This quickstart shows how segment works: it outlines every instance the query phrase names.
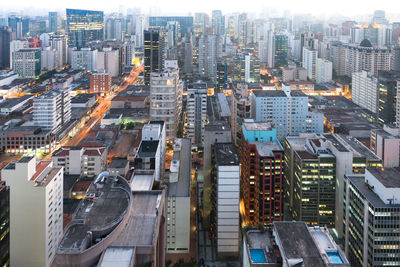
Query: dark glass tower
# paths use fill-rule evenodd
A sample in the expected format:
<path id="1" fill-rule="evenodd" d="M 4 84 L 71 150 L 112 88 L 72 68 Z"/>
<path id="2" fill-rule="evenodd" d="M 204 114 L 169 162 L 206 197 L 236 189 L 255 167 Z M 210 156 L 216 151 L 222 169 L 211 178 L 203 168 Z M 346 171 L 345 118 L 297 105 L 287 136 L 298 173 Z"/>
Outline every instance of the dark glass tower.
<path id="1" fill-rule="evenodd" d="M 11 28 L 6 27 L 2 27 L 1 29 L 0 27 L 0 69 L 10 67 L 10 42 L 12 39 L 12 35 Z"/>
<path id="2" fill-rule="evenodd" d="M 69 39 L 68 42 L 69 46 L 74 47 L 80 48 L 85 46 L 87 42 L 99 40 L 104 40 L 104 12 L 100 11 L 79 10 L 73 9 L 66 9 L 67 19 L 68 35 Z"/>
<path id="3" fill-rule="evenodd" d="M 283 34 L 278 34 L 274 36 L 274 67 L 282 67 L 287 65 L 288 63 L 288 36 Z"/>
<path id="4" fill-rule="evenodd" d="M 144 78 L 145 84 L 149 84 L 150 80 L 150 72 L 161 72 L 163 67 L 163 61 L 162 52 L 163 46 L 161 30 L 154 29 L 149 31 L 144 31 Z"/>

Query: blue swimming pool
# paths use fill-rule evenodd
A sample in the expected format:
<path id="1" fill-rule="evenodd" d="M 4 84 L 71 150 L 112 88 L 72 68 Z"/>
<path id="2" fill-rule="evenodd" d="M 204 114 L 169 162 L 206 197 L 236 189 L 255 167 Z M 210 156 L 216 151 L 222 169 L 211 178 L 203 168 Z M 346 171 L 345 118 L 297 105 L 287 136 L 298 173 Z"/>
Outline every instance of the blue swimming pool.
<path id="1" fill-rule="evenodd" d="M 343 260 L 340 255 L 338 251 L 336 250 L 328 250 L 326 251 L 328 258 L 329 256 L 330 261 L 334 264 L 340 264 L 344 263 Z"/>
<path id="2" fill-rule="evenodd" d="M 252 262 L 255 263 L 266 263 L 266 258 L 263 249 L 250 249 L 250 253 Z"/>

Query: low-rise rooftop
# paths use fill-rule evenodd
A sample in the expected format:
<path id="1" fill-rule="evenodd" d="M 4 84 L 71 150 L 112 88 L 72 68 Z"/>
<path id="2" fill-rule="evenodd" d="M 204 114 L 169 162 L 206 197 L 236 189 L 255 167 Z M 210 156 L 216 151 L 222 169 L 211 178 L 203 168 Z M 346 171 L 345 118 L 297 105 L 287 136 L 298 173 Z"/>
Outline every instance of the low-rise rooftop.
<path id="1" fill-rule="evenodd" d="M 235 147 L 233 143 L 215 143 L 214 148 L 216 164 L 220 166 L 232 166 L 239 165 L 239 160 L 237 152 Z"/>

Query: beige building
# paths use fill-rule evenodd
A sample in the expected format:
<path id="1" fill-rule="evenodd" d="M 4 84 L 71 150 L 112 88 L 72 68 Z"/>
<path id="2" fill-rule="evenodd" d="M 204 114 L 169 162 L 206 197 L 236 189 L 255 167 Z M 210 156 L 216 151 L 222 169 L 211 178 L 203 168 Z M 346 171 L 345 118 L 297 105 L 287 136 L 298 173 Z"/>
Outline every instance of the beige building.
<path id="1" fill-rule="evenodd" d="M 44 267 L 51 266 L 54 259 L 56 250 L 63 234 L 63 167 L 53 167 L 53 163 L 48 161 L 43 161 L 37 164 L 34 157 L 23 157 L 17 162 L 9 163 L 2 171 L 2 178 L 10 188 L 10 262 L 11 266 L 17 266 Z"/>
<path id="2" fill-rule="evenodd" d="M 74 147 L 62 147 L 53 153 L 52 160 L 55 166 L 64 167 L 65 169 L 65 173 L 71 175 L 90 176 L 94 176 L 99 174 L 106 169 L 107 163 L 107 156 L 108 152 L 106 147 L 85 147 L 78 146 Z"/>

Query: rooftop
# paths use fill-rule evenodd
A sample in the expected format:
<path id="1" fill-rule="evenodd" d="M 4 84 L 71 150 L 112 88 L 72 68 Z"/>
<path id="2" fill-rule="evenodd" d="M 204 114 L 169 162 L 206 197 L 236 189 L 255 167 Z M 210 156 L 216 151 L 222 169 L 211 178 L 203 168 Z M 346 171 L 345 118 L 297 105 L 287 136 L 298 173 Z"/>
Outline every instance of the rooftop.
<path id="1" fill-rule="evenodd" d="M 20 103 L 34 98 L 34 96 L 30 95 L 25 95 L 19 98 L 11 98 L 7 99 L 4 101 L 0 103 L 0 109 L 5 109 L 14 107 L 16 105 L 20 104 Z"/>
<path id="2" fill-rule="evenodd" d="M 282 256 L 289 260 L 290 259 L 302 259 L 305 266 L 314 266 L 319 267 L 326 266 L 313 239 L 307 227 L 306 223 L 302 222 L 273 222 L 274 230 L 276 237 L 281 245 L 281 250 Z"/>
<path id="3" fill-rule="evenodd" d="M 237 152 L 235 147 L 233 143 L 216 143 L 214 146 L 216 164 L 220 166 L 232 166 L 239 165 L 239 160 Z"/>
<path id="4" fill-rule="evenodd" d="M 108 167 L 109 168 L 124 168 L 129 164 L 128 160 L 124 159 L 113 159 L 110 163 Z"/>
<path id="5" fill-rule="evenodd" d="M 176 141 L 180 140 L 180 150 L 175 149 L 173 159 L 172 161 L 177 160 L 179 161 L 179 170 L 177 174 L 178 177 L 177 182 L 170 182 L 168 188 L 168 196 L 181 197 L 186 197 L 190 196 L 191 167 L 191 139 L 178 139 Z"/>
<path id="6" fill-rule="evenodd" d="M 271 131 L 272 127 L 271 123 L 267 122 L 256 122 L 252 121 L 254 122 L 244 122 L 243 124 L 246 130 L 249 131 Z"/>
<path id="7" fill-rule="evenodd" d="M 376 178 L 387 188 L 400 188 L 400 172 L 398 168 L 368 168 L 368 171 Z"/>
<path id="8" fill-rule="evenodd" d="M 75 97 L 71 98 L 71 103 L 85 103 L 89 101 L 90 99 L 95 97 L 95 95 L 93 94 L 87 94 L 83 93 L 81 94 L 77 94 Z"/>
<path id="9" fill-rule="evenodd" d="M 253 90 L 252 93 L 257 97 L 287 97 L 287 95 L 281 90 Z"/>
<path id="10" fill-rule="evenodd" d="M 257 150 L 260 156 L 262 157 L 266 157 L 273 156 L 273 151 L 281 151 L 283 150 L 279 142 L 275 141 L 268 142 L 260 141 L 253 141 L 248 143 L 256 145 Z"/>
<path id="11" fill-rule="evenodd" d="M 152 189 L 154 181 L 154 172 L 149 173 L 151 172 L 146 173 L 142 172 L 134 171 L 131 178 L 131 190 L 134 191 L 148 191 Z"/>
<path id="12" fill-rule="evenodd" d="M 159 144 L 159 140 L 146 141 L 146 140 L 141 142 L 138 152 L 139 157 L 155 157 Z"/>
<path id="13" fill-rule="evenodd" d="M 215 121 L 215 122 L 205 125 L 205 131 L 225 131 L 230 132 L 230 127 L 228 123 L 224 121 Z"/>

